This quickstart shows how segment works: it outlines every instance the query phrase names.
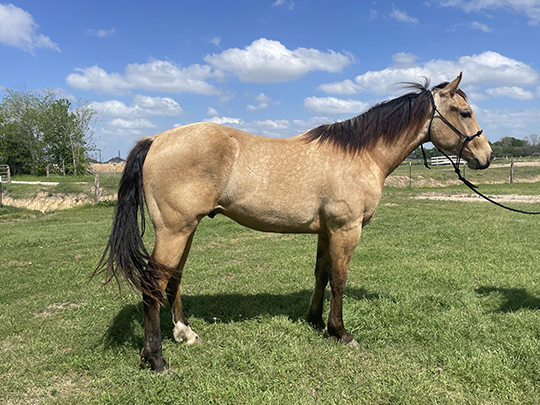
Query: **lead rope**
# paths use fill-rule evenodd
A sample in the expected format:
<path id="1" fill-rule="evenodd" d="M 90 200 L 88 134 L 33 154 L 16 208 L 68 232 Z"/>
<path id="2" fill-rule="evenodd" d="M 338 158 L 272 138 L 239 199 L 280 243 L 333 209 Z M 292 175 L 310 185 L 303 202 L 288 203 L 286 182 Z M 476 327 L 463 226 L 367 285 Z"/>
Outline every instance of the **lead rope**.
<path id="1" fill-rule="evenodd" d="M 456 164 L 445 152 L 435 145 L 438 151 L 442 153 L 452 164 L 459 180 L 461 181 L 470 189 L 475 193 L 486 200 L 500 207 L 513 212 L 531 215 L 539 215 L 540 212 L 533 212 L 521 210 L 506 206 L 490 198 L 478 191 L 478 187 L 463 177 L 459 168 L 463 151 L 466 145 L 474 139 L 482 134 L 482 130 L 471 136 L 464 135 L 447 120 L 436 107 L 433 95 L 432 95 L 430 91 L 433 111 L 428 130 L 428 135 L 431 141 L 431 126 L 436 112 L 438 113 L 443 122 L 449 126 L 452 130 L 465 139 L 460 151 Z M 426 154 L 422 144 L 421 147 L 425 167 L 431 169 L 428 164 Z"/>

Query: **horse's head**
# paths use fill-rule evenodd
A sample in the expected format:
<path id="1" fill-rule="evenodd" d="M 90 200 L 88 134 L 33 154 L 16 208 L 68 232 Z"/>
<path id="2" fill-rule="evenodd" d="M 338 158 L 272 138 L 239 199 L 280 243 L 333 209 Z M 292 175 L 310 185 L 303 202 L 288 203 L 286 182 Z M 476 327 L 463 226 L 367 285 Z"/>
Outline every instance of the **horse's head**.
<path id="1" fill-rule="evenodd" d="M 459 89 L 462 73 L 452 82 L 442 86 L 437 86 L 433 91 L 434 112 L 431 124 L 430 137 L 433 144 L 439 148 L 459 156 L 468 162 L 469 169 L 486 169 L 493 158 L 492 150 L 476 119 L 471 107 L 468 103 L 465 93 Z"/>

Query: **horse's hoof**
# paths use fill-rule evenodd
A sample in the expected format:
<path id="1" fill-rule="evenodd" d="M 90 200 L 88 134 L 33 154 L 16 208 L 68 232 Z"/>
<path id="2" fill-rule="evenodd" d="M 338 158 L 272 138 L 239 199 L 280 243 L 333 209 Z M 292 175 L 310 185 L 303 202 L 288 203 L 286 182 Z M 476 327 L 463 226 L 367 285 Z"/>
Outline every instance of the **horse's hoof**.
<path id="1" fill-rule="evenodd" d="M 192 341 L 189 343 L 186 342 L 186 344 L 191 345 L 199 345 L 203 343 L 203 340 L 197 335 L 194 341 Z"/>
<path id="2" fill-rule="evenodd" d="M 202 344 L 202 339 L 192 330 L 190 326 L 186 325 L 181 322 L 177 322 L 173 331 L 174 338 L 178 342 L 182 342 L 188 345 L 198 344 Z"/>
<path id="3" fill-rule="evenodd" d="M 343 343 L 350 347 L 356 348 L 360 347 L 359 343 L 353 338 L 352 340 L 348 342 L 345 342 Z"/>
<path id="4" fill-rule="evenodd" d="M 168 370 L 170 365 L 165 361 L 163 357 L 159 357 L 155 356 L 151 357 L 147 357 L 143 354 L 144 348 L 140 356 L 140 362 L 142 368 L 150 368 L 153 373 L 162 373 Z"/>
<path id="5" fill-rule="evenodd" d="M 306 320 L 313 328 L 317 330 L 324 331 L 326 330 L 326 325 L 322 318 L 314 316 L 313 317 L 308 314 L 306 318 Z"/>

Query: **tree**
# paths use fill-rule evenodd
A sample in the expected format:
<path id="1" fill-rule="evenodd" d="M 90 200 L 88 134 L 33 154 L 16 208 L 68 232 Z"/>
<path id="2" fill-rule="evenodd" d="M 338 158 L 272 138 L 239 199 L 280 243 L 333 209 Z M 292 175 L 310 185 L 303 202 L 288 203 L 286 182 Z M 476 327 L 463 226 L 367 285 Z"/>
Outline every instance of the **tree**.
<path id="1" fill-rule="evenodd" d="M 68 142 L 71 153 L 72 161 L 75 175 L 77 175 L 77 168 L 81 162 L 86 162 L 86 154 L 94 149 L 92 142 L 93 130 L 97 113 L 89 104 L 87 101 L 79 101 L 79 106 L 71 111 L 64 123 L 65 135 Z"/>
<path id="2" fill-rule="evenodd" d="M 525 137 L 527 154 L 528 155 L 534 156 L 534 155 L 538 154 L 538 149 L 540 139 L 539 138 L 537 134 L 532 134 L 530 135 Z"/>
<path id="3" fill-rule="evenodd" d="M 511 137 L 507 136 L 502 138 L 498 141 L 493 144 L 495 147 L 493 148 L 495 156 L 522 156 L 527 154 L 527 141 L 518 139 Z"/>
<path id="4" fill-rule="evenodd" d="M 42 158 L 42 134 L 40 126 L 40 122 L 41 118 L 40 113 L 42 104 L 46 102 L 45 98 L 41 99 L 39 96 L 23 87 L 20 91 L 5 89 L 7 95 L 2 102 L 0 110 L 2 111 L 2 133 L 3 137 L 7 143 L 3 146 L 10 148 L 16 147 L 20 150 L 16 150 L 8 149 L 8 153 L 12 158 L 15 153 L 21 153 L 23 158 L 30 157 L 24 160 L 23 170 L 35 174 L 40 162 Z"/>
<path id="5" fill-rule="evenodd" d="M 77 100 L 75 104 L 69 100 L 58 96 L 54 91 L 47 89 L 41 92 L 32 92 L 23 87 L 19 90 L 5 89 L 6 95 L 0 104 L 0 162 L 9 164 L 14 174 L 23 173 L 39 174 L 43 172 L 48 164 L 63 166 L 65 162 L 69 162 L 67 169 L 74 174 L 81 173 L 85 166 L 87 153 L 93 150 L 93 128 L 97 112 L 85 101 Z"/>

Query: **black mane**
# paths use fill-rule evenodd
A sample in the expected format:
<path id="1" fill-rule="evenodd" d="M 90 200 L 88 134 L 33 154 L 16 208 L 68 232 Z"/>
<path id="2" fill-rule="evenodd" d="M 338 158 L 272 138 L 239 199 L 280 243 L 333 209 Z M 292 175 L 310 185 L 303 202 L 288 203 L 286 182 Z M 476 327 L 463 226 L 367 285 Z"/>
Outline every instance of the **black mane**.
<path id="1" fill-rule="evenodd" d="M 412 89 L 413 91 L 398 98 L 383 102 L 374 106 L 364 113 L 348 120 L 319 126 L 308 131 L 304 135 L 306 142 L 318 141 L 323 144 L 331 144 L 349 153 L 356 154 L 371 148 L 380 141 L 391 144 L 397 141 L 407 130 L 418 128 L 425 122 L 432 110 L 430 89 L 427 78 L 425 84 L 411 83 L 406 83 L 406 88 Z M 434 87 L 433 90 L 443 89 L 449 82 L 444 82 Z M 466 95 L 459 89 L 458 94 L 466 100 Z"/>

